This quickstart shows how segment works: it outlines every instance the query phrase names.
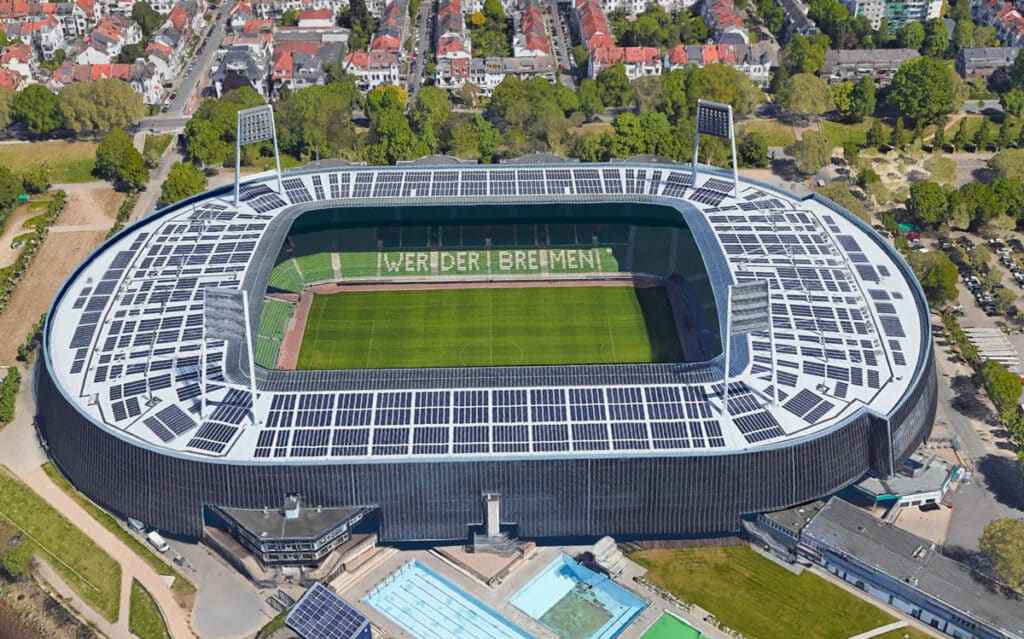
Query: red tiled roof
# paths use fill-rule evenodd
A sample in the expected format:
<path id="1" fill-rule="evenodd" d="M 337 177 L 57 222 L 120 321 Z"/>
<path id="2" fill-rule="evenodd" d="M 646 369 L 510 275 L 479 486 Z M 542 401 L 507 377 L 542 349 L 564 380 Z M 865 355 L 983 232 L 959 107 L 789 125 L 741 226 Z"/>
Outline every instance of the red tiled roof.
<path id="1" fill-rule="evenodd" d="M 319 10 L 308 10 L 300 12 L 299 16 L 299 20 L 321 20 L 325 19 L 329 20 L 333 18 L 333 12 L 329 9 L 321 9 Z"/>
<path id="2" fill-rule="evenodd" d="M 669 63 L 673 65 L 683 66 L 688 63 L 688 57 L 686 51 L 685 46 L 680 44 L 668 49 L 667 54 Z"/>
<path id="3" fill-rule="evenodd" d="M 595 65 L 603 67 L 612 65 L 618 62 L 622 62 L 626 64 L 658 64 L 660 57 L 659 49 L 652 47 L 614 47 L 601 47 L 592 51 L 591 55 Z"/>
<path id="4" fill-rule="evenodd" d="M 265 31 L 273 31 L 275 25 L 274 20 L 270 19 L 263 20 L 257 19 L 250 19 L 244 23 L 242 31 L 247 34 Z"/>
<path id="5" fill-rule="evenodd" d="M 22 81 L 22 76 L 16 72 L 8 69 L 0 68 L 0 86 L 12 90 L 16 90 Z"/>

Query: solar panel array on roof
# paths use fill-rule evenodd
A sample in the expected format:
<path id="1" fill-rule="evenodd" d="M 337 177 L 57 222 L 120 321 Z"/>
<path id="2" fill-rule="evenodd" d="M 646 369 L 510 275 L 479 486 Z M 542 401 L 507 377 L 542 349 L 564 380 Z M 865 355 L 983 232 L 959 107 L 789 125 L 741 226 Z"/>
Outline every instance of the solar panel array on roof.
<path id="1" fill-rule="evenodd" d="M 286 616 L 286 625 L 305 639 L 370 639 L 370 625 L 367 618 L 345 601 L 319 582 L 315 582 Z"/>

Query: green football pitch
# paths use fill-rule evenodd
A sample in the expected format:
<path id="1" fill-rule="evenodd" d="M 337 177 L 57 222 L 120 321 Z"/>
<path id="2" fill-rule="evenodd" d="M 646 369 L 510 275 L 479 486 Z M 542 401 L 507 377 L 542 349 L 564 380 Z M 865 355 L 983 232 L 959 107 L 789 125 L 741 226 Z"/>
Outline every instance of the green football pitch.
<path id="1" fill-rule="evenodd" d="M 345 292 L 314 297 L 296 368 L 307 370 L 347 369 L 673 362 L 682 361 L 682 352 L 669 300 L 663 287 L 642 288 L 614 287 L 488 288 Z"/>

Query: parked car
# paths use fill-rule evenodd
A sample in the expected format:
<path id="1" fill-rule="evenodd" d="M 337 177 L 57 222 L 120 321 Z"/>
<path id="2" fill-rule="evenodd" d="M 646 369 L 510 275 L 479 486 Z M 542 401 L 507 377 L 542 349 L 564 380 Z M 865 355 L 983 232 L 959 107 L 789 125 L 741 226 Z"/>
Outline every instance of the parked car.
<path id="1" fill-rule="evenodd" d="M 921 236 L 920 232 L 916 231 L 912 231 L 907 233 L 905 237 L 906 237 L 907 240 L 916 240 L 921 238 Z"/>

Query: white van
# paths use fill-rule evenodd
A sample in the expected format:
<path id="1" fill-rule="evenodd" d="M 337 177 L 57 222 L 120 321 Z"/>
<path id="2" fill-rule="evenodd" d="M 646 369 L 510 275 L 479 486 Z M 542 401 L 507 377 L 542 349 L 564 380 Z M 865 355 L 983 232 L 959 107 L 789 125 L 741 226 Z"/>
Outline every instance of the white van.
<path id="1" fill-rule="evenodd" d="M 170 548 L 165 539 L 155 531 L 151 531 L 147 536 L 147 539 L 150 544 L 161 553 L 167 552 Z"/>

